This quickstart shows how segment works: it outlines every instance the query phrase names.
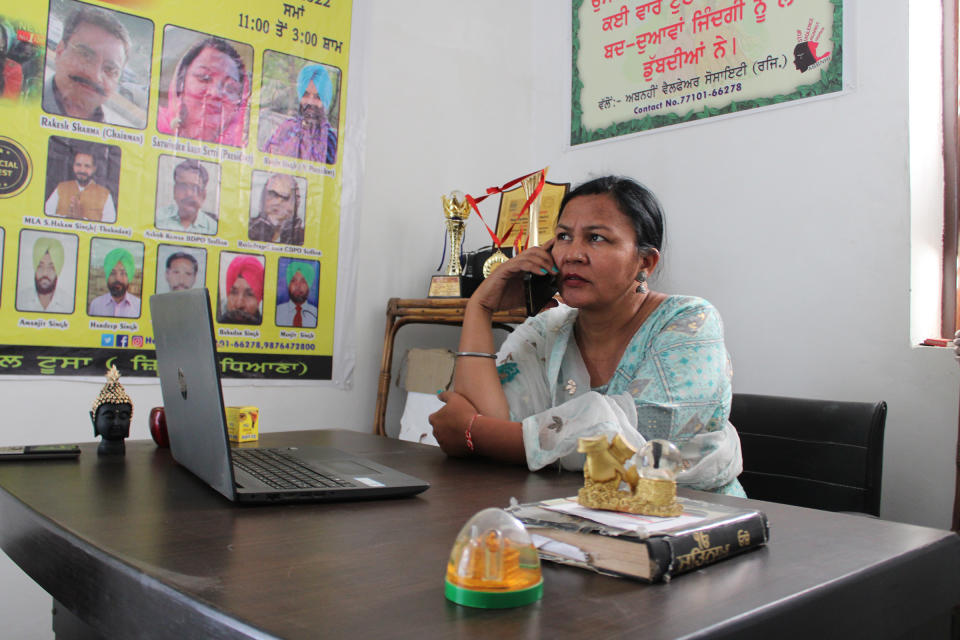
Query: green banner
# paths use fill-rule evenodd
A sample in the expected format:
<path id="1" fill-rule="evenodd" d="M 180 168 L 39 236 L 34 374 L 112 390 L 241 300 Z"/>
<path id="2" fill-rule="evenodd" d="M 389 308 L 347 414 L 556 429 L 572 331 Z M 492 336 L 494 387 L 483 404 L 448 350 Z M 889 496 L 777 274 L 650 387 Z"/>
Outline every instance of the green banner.
<path id="1" fill-rule="evenodd" d="M 577 145 L 841 91 L 843 87 L 842 58 L 843 0 L 660 0 L 625 5 L 617 0 L 573 0 L 573 17 L 571 145 Z"/>

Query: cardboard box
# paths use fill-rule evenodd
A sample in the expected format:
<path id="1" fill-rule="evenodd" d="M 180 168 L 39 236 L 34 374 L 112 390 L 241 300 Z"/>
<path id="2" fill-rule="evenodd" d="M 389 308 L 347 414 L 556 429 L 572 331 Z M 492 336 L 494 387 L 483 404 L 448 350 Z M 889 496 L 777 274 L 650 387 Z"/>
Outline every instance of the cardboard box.
<path id="1" fill-rule="evenodd" d="M 237 443 L 250 442 L 258 440 L 258 417 L 259 411 L 258 407 L 250 406 L 225 407 L 228 430 L 229 440 Z"/>

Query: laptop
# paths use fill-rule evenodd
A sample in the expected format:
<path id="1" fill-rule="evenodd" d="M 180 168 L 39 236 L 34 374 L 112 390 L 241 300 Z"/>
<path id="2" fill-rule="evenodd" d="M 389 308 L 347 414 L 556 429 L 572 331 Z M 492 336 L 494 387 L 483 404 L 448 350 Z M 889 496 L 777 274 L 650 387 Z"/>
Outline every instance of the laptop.
<path id="1" fill-rule="evenodd" d="M 334 501 L 414 495 L 427 489 L 430 483 L 337 449 L 325 447 L 242 448 L 232 449 L 229 442 L 216 350 L 209 291 L 202 288 L 152 295 L 150 300 L 157 364 L 172 455 L 176 461 L 231 501 L 246 503 L 267 503 L 301 501 Z"/>

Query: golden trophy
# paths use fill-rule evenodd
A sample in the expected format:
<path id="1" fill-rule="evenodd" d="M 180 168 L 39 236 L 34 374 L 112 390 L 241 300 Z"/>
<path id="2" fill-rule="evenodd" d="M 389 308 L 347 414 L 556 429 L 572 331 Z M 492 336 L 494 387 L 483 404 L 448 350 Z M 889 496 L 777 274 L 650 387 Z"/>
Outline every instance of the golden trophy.
<path id="1" fill-rule="evenodd" d="M 528 210 L 528 217 L 527 234 L 528 236 L 527 247 L 539 246 L 539 214 L 542 191 L 530 203 Z M 525 196 L 529 200 L 539 184 L 545 177 L 546 168 L 528 176 L 522 180 L 522 185 Z"/>
<path id="2" fill-rule="evenodd" d="M 470 206 L 462 192 L 456 190 L 447 195 L 442 196 L 442 201 L 447 233 L 447 242 L 450 247 L 450 254 L 445 275 L 432 275 L 428 297 L 454 298 L 463 296 L 463 270 L 461 262 L 462 243 L 464 238 L 465 222 L 470 213 Z"/>

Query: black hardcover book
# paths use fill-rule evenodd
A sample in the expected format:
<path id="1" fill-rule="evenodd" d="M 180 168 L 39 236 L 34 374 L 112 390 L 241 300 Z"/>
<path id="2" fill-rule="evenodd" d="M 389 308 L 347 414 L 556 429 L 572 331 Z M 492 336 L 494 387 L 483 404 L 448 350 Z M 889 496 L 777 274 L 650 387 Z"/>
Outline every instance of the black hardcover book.
<path id="1" fill-rule="evenodd" d="M 524 523 L 533 538 L 542 559 L 586 568 L 605 574 L 630 577 L 649 582 L 665 581 L 676 575 L 691 571 L 765 544 L 770 536 L 766 514 L 760 511 L 677 497 L 685 509 L 681 516 L 664 518 L 590 509 L 581 506 L 572 498 L 514 505 L 506 509 Z"/>

